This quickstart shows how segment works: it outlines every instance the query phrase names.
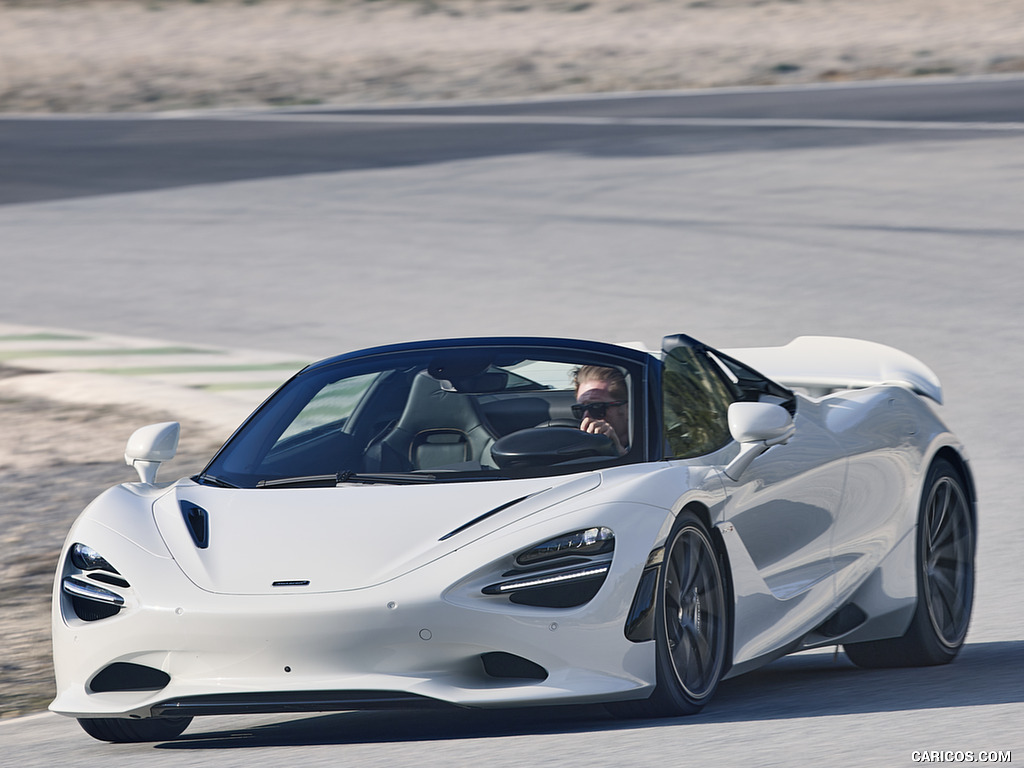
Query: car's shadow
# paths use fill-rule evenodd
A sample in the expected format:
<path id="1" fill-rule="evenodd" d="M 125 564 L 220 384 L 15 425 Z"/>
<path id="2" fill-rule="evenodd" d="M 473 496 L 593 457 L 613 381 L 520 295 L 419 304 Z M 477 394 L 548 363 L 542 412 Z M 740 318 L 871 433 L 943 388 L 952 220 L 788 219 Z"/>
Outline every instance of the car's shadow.
<path id="1" fill-rule="evenodd" d="M 967 644 L 954 664 L 941 667 L 865 671 L 854 666 L 840 653 L 837 658 L 825 653 L 802 654 L 782 659 L 763 669 L 722 683 L 711 705 L 700 714 L 681 720 L 623 720 L 610 717 L 601 706 L 570 706 L 504 710 L 445 709 L 422 711 L 348 712 L 304 717 L 231 730 L 205 730 L 200 718 L 176 741 L 155 745 L 159 749 L 182 750 L 311 745 L 385 743 L 633 729 L 664 723 L 723 723 L 987 705 L 1024 702 L 1024 641 Z"/>

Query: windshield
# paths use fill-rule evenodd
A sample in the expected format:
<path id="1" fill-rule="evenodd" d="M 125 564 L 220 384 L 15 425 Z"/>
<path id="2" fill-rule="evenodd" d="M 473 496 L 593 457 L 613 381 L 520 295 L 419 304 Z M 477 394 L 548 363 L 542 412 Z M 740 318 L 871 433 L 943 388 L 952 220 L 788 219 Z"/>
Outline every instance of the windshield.
<path id="1" fill-rule="evenodd" d="M 197 479 L 203 483 L 247 488 L 266 487 L 330 486 L 348 482 L 429 482 L 554 474 L 628 460 L 633 429 L 629 406 L 638 372 L 621 363 L 567 350 L 535 350 L 515 348 L 463 347 L 389 354 L 317 366 L 299 374 L 272 397 L 227 444 Z M 605 371 L 618 383 L 617 395 L 581 409 L 576 396 L 593 398 L 577 380 L 580 372 Z M 621 435 L 591 434 L 580 429 L 597 416 L 616 426 Z"/>

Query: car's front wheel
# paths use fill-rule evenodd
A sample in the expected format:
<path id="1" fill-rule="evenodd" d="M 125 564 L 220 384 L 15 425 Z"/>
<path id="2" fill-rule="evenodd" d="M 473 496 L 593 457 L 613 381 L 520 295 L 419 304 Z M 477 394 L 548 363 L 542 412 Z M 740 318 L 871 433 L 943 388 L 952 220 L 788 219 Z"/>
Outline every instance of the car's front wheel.
<path id="1" fill-rule="evenodd" d="M 939 459 L 932 466 L 927 477 L 919 511 L 916 564 L 918 597 L 916 610 L 907 632 L 899 638 L 845 645 L 846 654 L 856 665 L 864 667 L 893 667 L 938 665 L 950 662 L 958 653 L 966 637 L 973 603 L 974 578 L 975 529 L 971 505 L 961 473 L 947 460 Z"/>
<path id="2" fill-rule="evenodd" d="M 634 717 L 664 717 L 694 714 L 700 711 L 712 697 L 726 668 L 728 621 L 726 577 L 722 561 L 704 524 L 692 513 L 683 511 L 677 519 L 666 544 L 660 577 L 655 627 L 657 685 L 650 698 L 642 701 L 622 702 L 608 706 L 615 715 Z"/>
<path id="3" fill-rule="evenodd" d="M 191 721 L 191 716 L 181 718 L 152 718 L 135 720 L 119 718 L 78 718 L 79 725 L 93 738 L 103 741 L 119 743 L 165 741 L 176 738 L 187 728 Z"/>

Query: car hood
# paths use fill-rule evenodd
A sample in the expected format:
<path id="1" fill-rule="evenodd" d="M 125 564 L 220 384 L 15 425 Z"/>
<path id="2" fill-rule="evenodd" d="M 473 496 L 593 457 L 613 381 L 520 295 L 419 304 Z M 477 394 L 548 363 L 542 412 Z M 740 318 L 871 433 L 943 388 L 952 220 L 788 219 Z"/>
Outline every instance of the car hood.
<path id="1" fill-rule="evenodd" d="M 180 568 L 200 589 L 223 594 L 270 594 L 344 591 L 366 588 L 397 578 L 517 519 L 599 486 L 600 473 L 516 480 L 393 486 L 343 486 L 333 488 L 269 489 L 228 489 L 202 486 L 190 481 L 179 482 L 154 503 L 153 510 L 159 532 Z"/>

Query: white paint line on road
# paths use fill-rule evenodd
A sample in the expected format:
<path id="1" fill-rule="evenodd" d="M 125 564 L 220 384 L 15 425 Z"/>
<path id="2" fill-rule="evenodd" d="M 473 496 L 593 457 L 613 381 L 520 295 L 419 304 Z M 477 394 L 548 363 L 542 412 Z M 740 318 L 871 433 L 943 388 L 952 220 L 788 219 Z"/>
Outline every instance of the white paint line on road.
<path id="1" fill-rule="evenodd" d="M 438 125 L 519 125 L 585 127 L 637 127 L 831 129 L 903 131 L 1016 133 L 1024 131 L 1024 122 L 921 121 L 793 118 L 654 117 L 563 116 L 554 115 L 464 115 L 352 111 L 332 112 L 314 111 L 305 113 L 282 111 L 243 110 L 235 111 L 186 111 L 140 114 L 68 115 L 3 115 L 0 120 L 51 120 L 112 121 L 189 120 L 348 124 Z"/>
<path id="2" fill-rule="evenodd" d="M 951 85 L 973 84 L 1014 83 L 1024 81 L 1022 73 L 986 73 L 988 74 L 896 78 L 831 82 L 832 81 L 766 85 L 747 85 L 626 91 L 607 91 L 572 93 L 558 93 L 515 97 L 447 99 L 378 103 L 331 103 L 284 107 L 263 106 L 168 110 L 149 112 L 75 113 L 0 113 L 0 120 L 143 120 L 220 118 L 261 113 L 286 115 L 342 111 L 352 112 L 385 110 L 398 111 L 438 108 L 474 108 L 500 106 L 526 106 L 559 103 L 601 102 L 658 99 L 684 99 L 728 95 L 765 94 L 911 88 L 940 88 Z"/>
<path id="3" fill-rule="evenodd" d="M 629 118 L 586 116 L 495 115 L 354 114 L 241 113 L 229 114 L 219 113 L 206 118 L 215 120 L 371 124 L 450 125 L 517 125 L 649 127 L 784 128 L 843 129 L 868 130 L 1024 132 L 1024 122 L 968 122 L 775 118 Z"/>

